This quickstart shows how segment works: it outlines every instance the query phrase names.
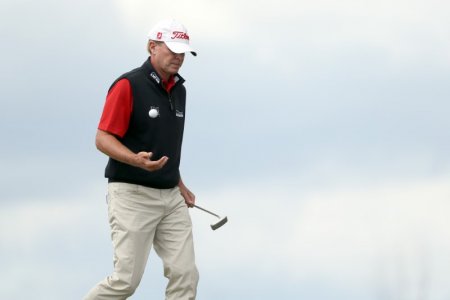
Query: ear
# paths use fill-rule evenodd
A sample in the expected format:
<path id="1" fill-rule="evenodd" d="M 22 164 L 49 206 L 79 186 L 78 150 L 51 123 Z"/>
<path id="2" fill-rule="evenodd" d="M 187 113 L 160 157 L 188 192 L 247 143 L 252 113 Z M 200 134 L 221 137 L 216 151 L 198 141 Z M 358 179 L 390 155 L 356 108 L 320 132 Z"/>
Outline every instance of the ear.
<path id="1" fill-rule="evenodd" d="M 156 44 L 155 42 L 150 40 L 149 42 L 148 40 L 147 49 L 150 55 L 154 55 L 155 54 L 155 50 Z"/>

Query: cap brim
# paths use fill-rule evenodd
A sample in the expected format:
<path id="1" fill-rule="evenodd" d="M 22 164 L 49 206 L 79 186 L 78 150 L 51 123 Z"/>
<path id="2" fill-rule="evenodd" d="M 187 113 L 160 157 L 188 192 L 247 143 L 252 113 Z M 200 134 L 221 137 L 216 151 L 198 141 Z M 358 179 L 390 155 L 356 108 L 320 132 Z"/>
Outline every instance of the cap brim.
<path id="1" fill-rule="evenodd" d="M 170 50 L 175 53 L 179 54 L 183 53 L 190 52 L 192 55 L 197 56 L 197 54 L 188 44 L 176 42 L 169 42 L 165 41 L 165 43 Z"/>

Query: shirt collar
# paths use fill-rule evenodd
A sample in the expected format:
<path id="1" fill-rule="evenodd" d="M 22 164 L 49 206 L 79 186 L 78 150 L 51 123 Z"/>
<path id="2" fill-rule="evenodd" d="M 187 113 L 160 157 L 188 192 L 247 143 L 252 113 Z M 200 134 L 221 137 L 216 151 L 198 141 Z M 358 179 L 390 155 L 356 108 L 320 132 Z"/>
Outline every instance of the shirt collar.
<path id="1" fill-rule="evenodd" d="M 147 76 L 148 76 L 159 85 L 163 87 L 166 91 L 170 92 L 170 91 L 178 82 L 183 83 L 184 81 L 183 77 L 181 77 L 178 73 L 174 75 L 171 76 L 167 82 L 161 78 L 152 65 L 150 57 L 144 62 L 143 67 Z"/>

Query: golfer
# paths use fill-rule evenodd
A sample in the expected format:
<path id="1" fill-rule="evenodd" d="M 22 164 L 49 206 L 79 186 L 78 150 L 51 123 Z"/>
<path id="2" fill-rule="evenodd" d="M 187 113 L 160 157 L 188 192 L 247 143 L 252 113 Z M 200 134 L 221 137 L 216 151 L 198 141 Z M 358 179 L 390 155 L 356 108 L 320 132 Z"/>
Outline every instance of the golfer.
<path id="1" fill-rule="evenodd" d="M 186 90 L 183 84 L 184 80 L 178 73 L 187 52 L 196 55 L 189 42 L 189 36 L 185 26 L 174 20 L 162 20 L 149 32 L 147 48 L 150 55 L 143 65 L 119 77 L 112 85 L 108 93 L 96 136 L 96 147 L 110 158 L 105 171 L 108 182 L 108 211 L 112 242 L 114 249 L 114 272 L 95 286 L 86 296 L 85 300 L 118 300 L 126 299 L 134 293 L 143 275 L 152 245 L 163 262 L 164 268 L 164 276 L 168 278 L 166 290 L 166 300 L 182 300 L 195 299 L 198 280 L 198 273 L 195 263 L 191 219 L 187 208 L 195 205 L 195 196 L 184 184 L 181 178 L 179 169 L 185 117 Z"/>

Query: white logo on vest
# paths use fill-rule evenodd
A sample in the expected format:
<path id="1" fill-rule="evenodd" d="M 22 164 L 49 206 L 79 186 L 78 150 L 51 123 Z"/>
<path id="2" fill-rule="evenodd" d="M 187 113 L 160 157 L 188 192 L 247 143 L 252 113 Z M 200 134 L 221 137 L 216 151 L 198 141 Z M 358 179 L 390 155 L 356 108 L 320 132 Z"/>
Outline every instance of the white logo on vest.
<path id="1" fill-rule="evenodd" d="M 149 111 L 149 114 L 150 118 L 155 118 L 159 116 L 159 107 L 153 107 L 153 105 Z"/>
<path id="2" fill-rule="evenodd" d="M 184 117 L 184 113 L 182 111 L 176 110 L 176 117 L 178 117 L 183 118 Z"/>
<path id="3" fill-rule="evenodd" d="M 156 73 L 154 72 L 153 71 L 150 75 L 159 85 L 160 83 L 160 79 Z"/>

